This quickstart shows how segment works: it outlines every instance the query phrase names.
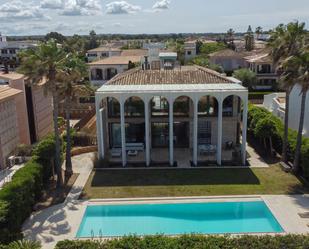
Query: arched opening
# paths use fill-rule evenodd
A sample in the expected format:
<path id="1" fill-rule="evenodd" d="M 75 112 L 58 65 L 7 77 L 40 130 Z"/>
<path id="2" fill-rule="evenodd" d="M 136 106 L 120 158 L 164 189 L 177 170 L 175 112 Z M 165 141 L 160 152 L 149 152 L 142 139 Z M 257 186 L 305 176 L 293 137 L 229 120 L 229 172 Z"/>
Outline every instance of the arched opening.
<path id="1" fill-rule="evenodd" d="M 129 118 L 130 117 L 143 117 L 144 115 L 144 104 L 143 100 L 139 97 L 131 97 L 127 99 L 124 106 L 125 108 L 124 107 L 125 112 L 125 116 Z"/>
<path id="2" fill-rule="evenodd" d="M 212 96 L 208 95 L 200 98 L 198 104 L 198 128 L 197 151 L 197 156 L 198 164 L 205 165 L 209 165 L 216 164 L 217 145 L 218 129 L 218 102 L 216 98 Z"/>
<path id="3" fill-rule="evenodd" d="M 186 167 L 190 166 L 190 161 L 192 158 L 193 141 L 192 137 L 193 131 L 193 113 L 194 109 L 193 102 L 191 98 L 187 96 L 180 96 L 174 100 L 173 107 L 173 135 L 174 157 L 174 161 L 176 161 L 178 167 Z"/>
<path id="4" fill-rule="evenodd" d="M 125 138 L 127 155 L 127 159 L 128 163 L 145 163 L 145 120 L 144 118 L 145 114 L 144 105 L 144 101 L 140 97 L 134 96 L 129 98 L 124 102 L 125 125 Z"/>
<path id="5" fill-rule="evenodd" d="M 242 121 L 242 99 L 238 96 L 234 95 L 230 95 L 225 97 L 223 101 L 223 105 L 222 134 L 222 164 L 237 165 L 241 165 L 241 143 Z"/>
<path id="6" fill-rule="evenodd" d="M 150 110 L 150 131 L 151 137 L 150 135 L 151 155 L 151 161 L 155 164 L 168 164 L 169 158 L 169 149 L 168 151 L 169 145 L 169 104 L 167 99 L 163 96 L 155 96 L 151 98 L 149 104 Z"/>

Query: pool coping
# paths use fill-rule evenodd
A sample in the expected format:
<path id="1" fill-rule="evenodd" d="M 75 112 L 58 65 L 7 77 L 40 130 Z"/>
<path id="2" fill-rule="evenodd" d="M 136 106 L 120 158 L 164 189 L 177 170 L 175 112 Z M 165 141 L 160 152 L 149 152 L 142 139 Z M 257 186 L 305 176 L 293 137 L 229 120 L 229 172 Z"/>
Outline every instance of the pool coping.
<path id="1" fill-rule="evenodd" d="M 253 235 L 257 236 L 268 235 L 274 235 L 272 236 L 288 234 L 285 228 L 276 216 L 271 208 L 267 204 L 262 195 L 249 195 L 247 196 L 236 195 L 232 196 L 212 196 L 172 197 L 164 197 L 130 198 L 121 198 L 99 199 L 91 199 L 85 202 L 86 206 L 83 213 L 82 218 L 80 222 L 76 232 L 74 238 L 80 240 L 94 239 L 105 240 L 110 240 L 124 237 L 126 236 L 105 236 L 83 237 L 78 237 L 76 236 L 79 230 L 80 225 L 84 216 L 87 206 L 110 205 L 124 205 L 147 204 L 169 204 L 192 203 L 197 203 L 230 202 L 234 202 L 263 201 L 269 210 L 280 226 L 283 230 L 283 232 L 260 232 L 254 233 L 250 232 L 246 233 L 224 233 L 204 234 L 196 233 L 196 235 L 209 236 L 232 236 Z M 163 235 L 169 237 L 177 237 L 185 234 L 176 234 L 174 235 Z M 138 237 L 145 237 L 145 235 L 135 235 Z"/>

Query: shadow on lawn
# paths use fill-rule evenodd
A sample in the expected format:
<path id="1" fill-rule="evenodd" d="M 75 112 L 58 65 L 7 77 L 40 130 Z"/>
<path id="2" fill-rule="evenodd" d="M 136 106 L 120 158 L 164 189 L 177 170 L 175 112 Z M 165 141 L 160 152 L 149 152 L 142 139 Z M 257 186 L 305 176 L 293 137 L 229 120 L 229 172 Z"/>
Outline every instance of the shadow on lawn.
<path id="1" fill-rule="evenodd" d="M 117 186 L 119 187 L 124 186 L 160 186 L 164 185 L 168 186 L 175 185 L 235 185 L 240 184 L 244 185 L 248 184 L 252 185 L 253 184 L 257 185 L 261 183 L 259 180 L 251 169 L 248 168 L 244 169 L 191 169 L 163 170 L 157 169 L 152 170 L 150 169 L 140 169 L 128 170 L 124 169 L 120 170 L 112 170 L 94 171 L 94 175 L 91 184 L 92 187 Z"/>

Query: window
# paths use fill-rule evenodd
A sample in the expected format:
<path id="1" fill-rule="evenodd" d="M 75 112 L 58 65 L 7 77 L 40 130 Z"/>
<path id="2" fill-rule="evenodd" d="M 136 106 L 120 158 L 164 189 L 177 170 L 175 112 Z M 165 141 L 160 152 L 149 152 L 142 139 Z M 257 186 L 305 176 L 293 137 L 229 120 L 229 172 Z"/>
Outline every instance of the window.
<path id="1" fill-rule="evenodd" d="M 110 148 L 121 148 L 121 127 L 120 123 L 111 123 L 110 125 L 109 123 L 109 127 L 110 133 L 109 131 Z"/>
<path id="2" fill-rule="evenodd" d="M 233 116 L 233 111 L 234 97 L 232 96 L 230 96 L 226 98 L 223 103 L 223 116 Z"/>
<path id="3" fill-rule="evenodd" d="M 258 65 L 257 69 L 257 73 L 262 74 L 272 73 L 271 72 L 271 65 L 269 64 L 261 64 L 263 65 Z"/>
<path id="4" fill-rule="evenodd" d="M 200 120 L 198 123 L 198 144 L 201 145 L 207 145 L 211 144 L 211 122 L 209 121 Z"/>
<path id="5" fill-rule="evenodd" d="M 191 55 L 193 53 L 191 51 L 187 51 L 187 55 Z"/>
<path id="6" fill-rule="evenodd" d="M 118 101 L 116 99 L 112 98 L 107 98 L 108 114 L 109 117 L 120 117 L 120 105 Z"/>

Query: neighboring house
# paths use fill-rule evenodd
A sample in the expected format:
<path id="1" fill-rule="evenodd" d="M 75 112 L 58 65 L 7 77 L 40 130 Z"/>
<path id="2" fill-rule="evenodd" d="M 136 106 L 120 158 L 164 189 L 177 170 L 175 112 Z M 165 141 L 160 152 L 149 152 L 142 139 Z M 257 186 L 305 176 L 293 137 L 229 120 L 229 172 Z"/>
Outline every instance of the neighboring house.
<path id="1" fill-rule="evenodd" d="M 232 73 L 235 70 L 246 67 L 246 62 L 244 58 L 244 54 L 230 49 L 225 49 L 212 53 L 209 55 L 209 59 L 212 64 L 216 64 L 221 66 L 224 70 L 226 72 Z"/>
<path id="2" fill-rule="evenodd" d="M 103 47 L 99 47 L 94 49 L 88 50 L 86 54 L 87 60 L 89 62 L 91 62 L 114 56 L 120 56 L 122 51 L 120 48 L 116 48 L 105 46 Z"/>
<path id="3" fill-rule="evenodd" d="M 16 106 L 20 143 L 27 144 L 32 144 L 36 142 L 45 136 L 52 131 L 52 97 L 44 94 L 44 86 L 45 82 L 41 82 L 34 86 L 29 85 L 24 75 L 13 72 L 7 73 L 0 72 L 0 84 L 9 86 L 16 89 L 22 91 L 22 93 L 16 97 Z"/>
<path id="4" fill-rule="evenodd" d="M 275 93 L 264 96 L 264 101 L 263 105 L 270 111 L 284 122 L 286 104 L 285 101 L 285 93 Z M 293 89 L 290 95 L 289 120 L 289 128 L 297 131 L 299 126 L 300 111 L 301 105 L 300 87 L 297 84 Z M 307 96 L 305 110 L 305 115 L 303 133 L 304 136 L 309 137 L 309 110 L 308 112 L 309 106 L 309 93 L 308 91 Z"/>
<path id="5" fill-rule="evenodd" d="M 6 42 L 2 42 L 3 46 L 0 46 L 0 69 L 2 68 L 6 68 L 10 71 L 14 71 L 19 65 L 20 61 L 19 62 L 18 54 L 21 50 L 25 49 L 34 48 L 36 47 L 36 43 L 32 41 L 4 41 Z"/>
<path id="6" fill-rule="evenodd" d="M 276 89 L 279 77 L 277 73 L 276 67 L 273 63 L 273 61 L 269 53 L 261 53 L 263 54 L 259 54 L 252 56 L 250 56 L 245 58 L 248 65 L 247 67 L 251 70 L 256 73 L 257 78 L 257 82 L 255 86 L 253 86 L 253 89 L 258 90 L 269 90 Z"/>
<path id="7" fill-rule="evenodd" d="M 22 91 L 12 88 L 6 85 L 0 85 L 0 170 L 4 169 L 7 165 L 7 159 L 12 153 L 20 142 L 18 120 L 18 116 L 17 118 L 18 112 L 16 102 L 17 102 L 16 98 L 22 94 Z"/>
<path id="8" fill-rule="evenodd" d="M 139 63 L 141 60 L 141 56 L 113 56 L 101 60 L 95 61 L 92 62 L 88 64 L 89 68 L 89 77 L 91 84 L 96 86 L 100 86 L 102 85 L 115 76 L 120 73 L 127 71 L 129 68 L 129 63 Z"/>
<path id="9" fill-rule="evenodd" d="M 206 68 L 195 66 L 187 66 L 175 68 L 168 70 L 143 70 L 148 68 L 148 65 L 141 68 L 136 68 L 118 75 L 99 88 L 96 93 L 96 111 L 98 150 L 100 158 L 124 166 L 131 164 L 141 164 L 149 166 L 166 165 L 182 167 L 188 167 L 198 165 L 221 165 L 225 163 L 229 165 L 238 165 L 246 163 L 246 136 L 248 96 L 247 89 L 232 79 Z M 241 106 L 241 101 L 243 105 L 243 112 Z"/>
<path id="10" fill-rule="evenodd" d="M 197 53 L 196 46 L 196 42 L 194 41 L 189 41 L 184 43 L 185 60 L 185 61 L 189 61 L 194 58 L 195 58 Z"/>
<path id="11" fill-rule="evenodd" d="M 71 99 L 71 103 L 70 107 L 71 111 L 70 113 L 71 119 L 80 119 L 91 112 L 95 109 L 95 102 L 94 89 L 93 91 L 90 87 L 83 85 L 79 85 L 74 88 L 74 93 L 72 101 Z M 59 115 L 65 117 L 65 102 L 63 99 L 59 104 Z"/>

